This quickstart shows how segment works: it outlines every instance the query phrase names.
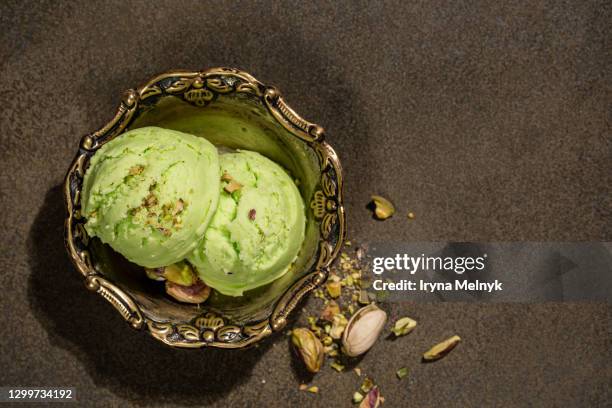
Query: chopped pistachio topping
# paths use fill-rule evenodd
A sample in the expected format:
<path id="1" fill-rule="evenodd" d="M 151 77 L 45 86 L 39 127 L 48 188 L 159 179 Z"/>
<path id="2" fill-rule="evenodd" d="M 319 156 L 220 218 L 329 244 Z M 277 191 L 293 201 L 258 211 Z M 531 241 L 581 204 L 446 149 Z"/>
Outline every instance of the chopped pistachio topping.
<path id="1" fill-rule="evenodd" d="M 129 174 L 130 176 L 139 175 L 144 171 L 144 166 L 140 165 L 138 165 L 131 167 L 129 170 Z"/>
<path id="2" fill-rule="evenodd" d="M 232 194 L 237 191 L 238 191 L 243 187 L 242 184 L 241 184 L 234 180 L 231 180 L 229 183 L 224 186 L 224 189 L 227 193 Z"/>

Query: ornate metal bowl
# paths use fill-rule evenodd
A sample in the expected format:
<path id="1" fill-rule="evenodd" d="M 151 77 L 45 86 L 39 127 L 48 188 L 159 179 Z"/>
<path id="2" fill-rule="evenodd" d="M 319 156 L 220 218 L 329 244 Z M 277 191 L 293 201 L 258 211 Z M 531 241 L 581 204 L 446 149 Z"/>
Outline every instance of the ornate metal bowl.
<path id="1" fill-rule="evenodd" d="M 199 72 L 174 71 L 159 75 L 137 89 L 125 92 L 115 117 L 99 130 L 82 138 L 77 154 L 66 175 L 64 192 L 67 214 L 65 225 L 65 241 L 69 255 L 77 269 L 85 278 L 86 287 L 108 300 L 134 328 L 147 330 L 153 337 L 173 347 L 196 348 L 208 346 L 224 348 L 240 348 L 257 342 L 286 325 L 288 316 L 304 296 L 326 280 L 329 266 L 340 250 L 345 234 L 345 219 L 342 195 L 342 171 L 337 155 L 325 141 L 323 128 L 303 119 L 287 105 L 277 89 L 263 84 L 246 72 L 230 68 L 214 68 Z M 286 275 L 272 283 L 248 292 L 237 299 L 214 292 L 207 302 L 199 306 L 179 303 L 166 296 L 161 285 L 146 278 L 142 268 L 129 262 L 97 239 L 88 237 L 80 210 L 80 198 L 83 176 L 92 155 L 105 143 L 130 129 L 152 125 L 174 129 L 205 137 L 216 145 L 234 149 L 239 148 L 257 151 L 280 163 L 295 177 L 307 207 L 306 237 L 297 260 Z"/>

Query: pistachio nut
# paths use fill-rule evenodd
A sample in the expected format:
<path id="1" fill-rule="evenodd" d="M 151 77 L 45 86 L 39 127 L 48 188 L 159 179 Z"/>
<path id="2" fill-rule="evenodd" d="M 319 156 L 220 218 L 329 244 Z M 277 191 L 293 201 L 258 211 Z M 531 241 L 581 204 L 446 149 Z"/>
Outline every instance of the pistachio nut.
<path id="1" fill-rule="evenodd" d="M 347 325 L 343 335 L 342 341 L 345 354 L 349 356 L 354 357 L 363 354 L 371 348 L 378 338 L 385 325 L 387 318 L 387 314 L 373 303 L 360 309 L 352 316 Z"/>
<path id="2" fill-rule="evenodd" d="M 439 359 L 443 357 L 451 351 L 461 340 L 459 336 L 455 335 L 434 346 L 429 350 L 423 354 L 423 360 L 428 361 L 434 361 Z"/>
<path id="3" fill-rule="evenodd" d="M 381 403 L 381 398 L 378 386 L 373 386 L 361 402 L 358 408 L 378 408 Z"/>
<path id="4" fill-rule="evenodd" d="M 416 321 L 408 317 L 403 317 L 396 321 L 392 331 L 396 337 L 404 336 L 412 331 L 416 327 L 417 323 Z"/>
<path id="5" fill-rule="evenodd" d="M 333 298 L 338 298 L 341 294 L 341 282 L 337 281 L 329 281 L 326 285 L 327 290 L 330 297 Z"/>
<path id="6" fill-rule="evenodd" d="M 381 196 L 376 195 L 372 195 L 371 197 L 374 208 L 374 214 L 376 218 L 380 220 L 384 220 L 390 217 L 395 213 L 395 209 L 392 203 L 387 199 Z"/>
<path id="7" fill-rule="evenodd" d="M 148 278 L 154 280 L 158 281 L 162 281 L 166 280 L 164 276 L 164 269 L 163 267 L 161 268 L 147 268 L 146 267 L 145 272 Z"/>
<path id="8" fill-rule="evenodd" d="M 297 353 L 303 361 L 308 371 L 313 373 L 317 373 L 323 364 L 324 358 L 323 345 L 313 332 L 306 328 L 297 328 L 292 331 L 291 340 Z"/>
<path id="9" fill-rule="evenodd" d="M 197 277 L 190 264 L 183 262 L 179 262 L 163 267 L 163 277 L 169 281 L 179 285 L 186 286 L 190 286 L 197 282 Z"/>
<path id="10" fill-rule="evenodd" d="M 209 297 L 211 290 L 208 286 L 199 280 L 195 283 L 189 286 L 180 285 L 169 280 L 167 280 L 165 286 L 167 294 L 177 300 L 181 302 L 196 304 L 205 302 Z"/>
<path id="11" fill-rule="evenodd" d="M 329 335 L 334 339 L 340 339 L 348 323 L 347 319 L 343 314 L 339 313 L 333 316 L 332 326 Z"/>

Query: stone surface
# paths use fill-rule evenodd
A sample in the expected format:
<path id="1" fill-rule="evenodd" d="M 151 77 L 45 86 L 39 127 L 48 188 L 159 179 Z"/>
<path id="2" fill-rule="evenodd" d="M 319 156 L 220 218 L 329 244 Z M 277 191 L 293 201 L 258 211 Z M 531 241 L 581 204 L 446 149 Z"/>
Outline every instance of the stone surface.
<path id="1" fill-rule="evenodd" d="M 385 240 L 608 240 L 612 238 L 610 126 L 610 3 L 602 1 L 548 2 L 397 2 L 293 3 L 245 2 L 64 2 L 8 0 L 0 4 L 0 141 L 1 263 L 2 267 L 0 385 L 74 385 L 83 406 L 165 406 L 188 405 L 237 406 L 347 406 L 360 381 L 354 373 L 339 374 L 327 368 L 312 381 L 322 389 L 318 395 L 297 391 L 304 375 L 291 359 L 287 338 L 280 336 L 248 351 L 174 351 L 129 328 L 103 299 L 88 293 L 67 259 L 62 240 L 63 205 L 60 185 L 81 136 L 103 125 L 113 114 L 122 92 L 165 70 L 176 68 L 196 69 L 223 65 L 243 68 L 264 82 L 278 86 L 296 111 L 327 128 L 328 138 L 340 154 L 345 169 L 349 235 L 354 241 Z M 389 406 L 609 406 L 612 377 L 610 362 L 611 306 L 606 304 L 414 304 L 392 305 L 392 316 L 408 313 L 420 322 L 418 330 L 397 342 L 382 340 L 358 365 L 377 380 Z M 452 354 L 437 363 L 422 365 L 418 356 L 431 345 L 456 332 L 465 339 Z M 384 223 L 371 220 L 365 207 L 371 193 L 393 198 L 399 214 Z M 409 377 L 399 382 L 393 372 L 403 365 L 410 369 Z M 417 214 L 414 221 L 406 220 L 408 210 Z"/>

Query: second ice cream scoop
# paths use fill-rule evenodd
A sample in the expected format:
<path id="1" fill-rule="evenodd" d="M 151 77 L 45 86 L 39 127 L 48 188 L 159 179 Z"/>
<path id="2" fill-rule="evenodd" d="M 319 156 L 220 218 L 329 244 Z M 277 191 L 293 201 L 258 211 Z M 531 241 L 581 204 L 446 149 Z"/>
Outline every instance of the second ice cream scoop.
<path id="1" fill-rule="evenodd" d="M 277 164 L 258 153 L 247 151 L 220 155 L 221 177 L 220 198 L 217 210 L 200 244 L 188 259 L 196 268 L 201 279 L 207 284 L 223 294 L 231 296 L 241 296 L 243 292 L 269 283 L 286 273 L 297 255 L 304 239 L 305 229 L 305 211 L 303 201 L 297 186 L 287 172 Z"/>

